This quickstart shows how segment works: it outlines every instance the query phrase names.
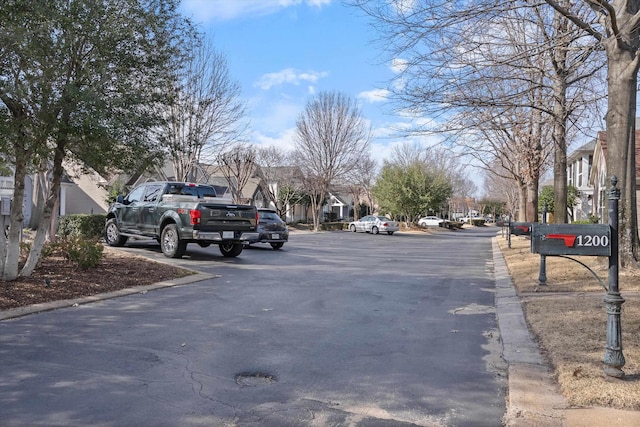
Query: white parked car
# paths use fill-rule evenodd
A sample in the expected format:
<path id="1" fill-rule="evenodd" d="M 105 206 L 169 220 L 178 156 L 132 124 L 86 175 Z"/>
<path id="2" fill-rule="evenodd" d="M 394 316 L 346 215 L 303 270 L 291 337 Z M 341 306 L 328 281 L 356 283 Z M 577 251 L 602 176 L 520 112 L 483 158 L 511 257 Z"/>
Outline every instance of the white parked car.
<path id="1" fill-rule="evenodd" d="M 399 223 L 388 218 L 389 217 L 382 216 L 368 215 L 356 221 L 349 223 L 349 230 L 353 232 L 365 232 L 373 234 L 377 234 L 380 232 L 385 232 L 390 235 L 399 230 Z"/>
<path id="2" fill-rule="evenodd" d="M 418 220 L 418 225 L 424 227 L 433 226 L 437 226 L 442 227 L 444 224 L 445 220 L 441 218 L 434 216 L 425 216 L 427 217 L 423 217 Z"/>

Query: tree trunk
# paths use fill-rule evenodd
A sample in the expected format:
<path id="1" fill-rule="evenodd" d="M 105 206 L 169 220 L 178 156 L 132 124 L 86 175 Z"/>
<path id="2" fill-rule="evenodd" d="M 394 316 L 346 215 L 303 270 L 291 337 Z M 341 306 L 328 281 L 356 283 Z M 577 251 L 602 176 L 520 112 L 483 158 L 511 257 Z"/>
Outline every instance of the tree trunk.
<path id="1" fill-rule="evenodd" d="M 636 197 L 635 156 L 635 123 L 638 57 L 635 53 L 622 49 L 614 38 L 604 43 L 608 58 L 608 109 L 606 117 L 607 131 L 607 145 L 606 160 L 608 177 L 617 176 L 621 193 L 621 198 L 619 204 L 619 251 L 621 266 L 634 263 L 638 260 L 638 238 Z"/>
<path id="2" fill-rule="evenodd" d="M 518 200 L 518 221 L 523 222 L 527 220 L 526 214 L 527 206 L 527 186 L 523 183 L 518 182 L 518 191 L 519 195 Z"/>
<path id="3" fill-rule="evenodd" d="M 31 229 L 36 230 L 41 222 L 42 220 L 42 214 L 48 191 L 46 164 L 46 160 L 42 162 L 45 164 L 40 166 L 41 169 L 35 176 L 33 191 L 34 196 L 33 199 L 33 203 L 36 209 L 33 209 L 28 226 Z"/>
<path id="4" fill-rule="evenodd" d="M 319 211 L 320 207 L 315 196 L 311 196 L 311 203 L 312 219 L 313 223 L 314 231 L 319 231 L 319 222 L 320 224 L 319 217 Z"/>
<path id="5" fill-rule="evenodd" d="M 567 78 L 569 74 L 567 62 L 567 54 L 571 41 L 567 32 L 569 25 L 569 20 L 557 11 L 554 11 L 553 26 L 555 36 L 554 40 L 555 44 L 552 51 L 554 72 L 552 77 L 554 98 L 553 109 L 553 124 L 552 137 L 554 144 L 554 223 L 567 223 L 567 201 L 568 197 L 567 186 L 567 149 L 566 132 L 567 110 Z M 561 1 L 565 8 L 569 6 L 566 1 Z"/>
<path id="6" fill-rule="evenodd" d="M 15 182 L 10 214 L 10 221 L 8 233 L 8 239 L 2 272 L 2 281 L 12 281 L 18 279 L 21 236 L 21 231 L 23 226 L 24 216 L 23 212 L 24 184 L 26 176 L 26 162 L 21 156 L 17 155 L 16 157 L 14 178 Z"/>
<path id="7" fill-rule="evenodd" d="M 64 150 L 65 142 L 59 142 L 55 152 L 51 185 L 47 197 L 42 216 L 42 220 L 38 226 L 34 240 L 27 259 L 20 273 L 20 276 L 29 277 L 37 265 L 40 258 L 43 246 L 45 242 L 51 221 L 53 211 L 57 203 L 61 180 L 64 170 L 62 164 L 65 155 Z"/>
<path id="8" fill-rule="evenodd" d="M 553 129 L 554 151 L 554 223 L 567 223 L 567 154 L 566 131 L 566 83 L 563 78 L 556 78 L 554 84 L 554 112 Z"/>
<path id="9" fill-rule="evenodd" d="M 538 181 L 536 180 L 527 184 L 526 189 L 526 222 L 538 222 Z"/>

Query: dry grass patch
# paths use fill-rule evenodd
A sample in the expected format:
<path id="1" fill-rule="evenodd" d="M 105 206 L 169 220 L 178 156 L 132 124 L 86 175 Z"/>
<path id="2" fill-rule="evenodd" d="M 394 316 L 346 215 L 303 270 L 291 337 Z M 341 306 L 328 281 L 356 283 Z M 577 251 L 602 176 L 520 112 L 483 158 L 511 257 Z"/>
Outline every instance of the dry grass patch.
<path id="1" fill-rule="evenodd" d="M 573 407 L 599 406 L 640 411 L 640 312 L 640 271 L 625 271 L 620 274 L 620 290 L 625 302 L 622 307 L 622 337 L 623 351 L 626 361 L 624 369 L 626 376 L 622 381 L 604 375 L 602 359 L 605 351 L 607 314 L 603 300 L 605 291 L 589 271 L 579 264 L 567 259 L 556 257 L 547 257 L 547 286 L 538 286 L 540 255 L 530 254 L 530 241 L 522 237 L 512 236 L 510 249 L 505 238 L 498 234 L 498 242 L 504 256 L 513 282 L 522 299 L 526 318 L 532 332 L 536 337 L 545 356 L 554 368 L 557 380 L 564 395 Z M 608 273 L 608 258 L 586 257 L 575 257 L 595 271 L 606 285 Z"/>

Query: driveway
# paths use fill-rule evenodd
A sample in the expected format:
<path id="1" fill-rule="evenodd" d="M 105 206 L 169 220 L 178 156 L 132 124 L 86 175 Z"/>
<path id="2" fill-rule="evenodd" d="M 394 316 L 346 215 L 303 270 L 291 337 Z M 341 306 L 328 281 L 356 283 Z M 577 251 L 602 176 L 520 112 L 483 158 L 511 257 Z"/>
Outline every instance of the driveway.
<path id="1" fill-rule="evenodd" d="M 170 261 L 219 276 L 213 279 L 0 322 L 0 424 L 4 426 L 42 425 L 160 426 L 498 426 L 505 411 L 505 376 L 494 306 L 495 289 L 490 237 L 496 235 L 493 227 L 457 231 L 438 230 L 430 234 L 398 233 L 392 236 L 342 232 L 293 234 L 282 250 L 274 251 L 267 244 L 248 248 L 238 258 L 223 258 L 216 247 L 204 248 L 189 244 L 186 258 Z M 125 250 L 163 259 L 157 246 L 144 244 Z"/>

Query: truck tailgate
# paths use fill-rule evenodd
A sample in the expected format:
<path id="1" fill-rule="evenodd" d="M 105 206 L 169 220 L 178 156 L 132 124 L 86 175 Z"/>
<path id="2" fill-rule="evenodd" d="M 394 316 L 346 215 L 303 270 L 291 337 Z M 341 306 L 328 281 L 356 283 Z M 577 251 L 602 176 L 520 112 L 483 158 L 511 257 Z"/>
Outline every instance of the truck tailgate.
<path id="1" fill-rule="evenodd" d="M 205 231 L 220 231 L 227 230 L 231 231 L 238 230 L 246 231 L 248 226 L 254 232 L 256 225 L 256 209 L 251 206 L 201 204 L 201 223 L 199 229 Z"/>

